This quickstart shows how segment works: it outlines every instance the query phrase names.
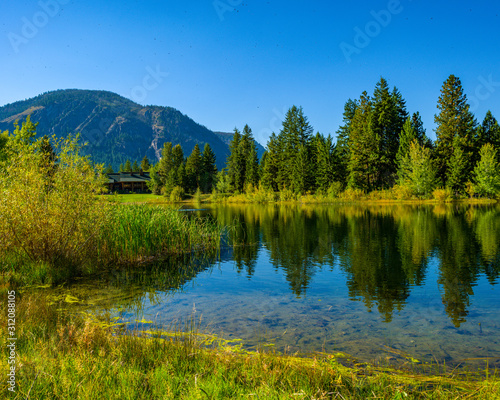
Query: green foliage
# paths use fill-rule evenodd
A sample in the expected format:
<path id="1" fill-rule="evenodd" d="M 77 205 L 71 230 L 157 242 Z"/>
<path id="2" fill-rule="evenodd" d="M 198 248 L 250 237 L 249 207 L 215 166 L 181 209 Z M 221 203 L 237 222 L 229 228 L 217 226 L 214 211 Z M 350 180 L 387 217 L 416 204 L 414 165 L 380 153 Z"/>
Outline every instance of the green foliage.
<path id="1" fill-rule="evenodd" d="M 125 173 L 126 172 L 132 172 L 132 166 L 130 160 L 127 159 L 123 169 Z"/>
<path id="2" fill-rule="evenodd" d="M 4 165 L 0 180 L 0 190 L 3 194 L 0 201 L 0 255 L 5 256 L 14 254 L 20 260 L 30 260 L 34 263 L 46 263 L 52 266 L 82 268 L 95 252 L 97 234 L 107 219 L 107 207 L 100 204 L 96 194 L 103 192 L 105 178 L 100 173 L 102 166 L 93 167 L 88 159 L 79 155 L 78 138 L 69 138 L 65 140 L 54 140 L 53 144 L 48 143 L 47 137 L 32 143 L 35 131 L 31 131 L 30 123 L 26 122 L 20 130 L 17 126 L 8 150 L 8 162 Z M 57 152 L 57 164 L 54 152 Z"/>
<path id="3" fill-rule="evenodd" d="M 186 161 L 186 183 L 185 187 L 187 192 L 194 193 L 200 186 L 202 176 L 203 168 L 203 161 L 200 149 L 196 143 L 191 153 L 188 157 Z"/>
<path id="4" fill-rule="evenodd" d="M 277 137 L 277 145 L 279 149 L 278 158 L 277 182 L 280 190 L 287 188 L 296 193 L 303 193 L 312 189 L 314 184 L 314 180 L 312 154 L 312 135 L 313 129 L 309 123 L 301 107 L 292 106 L 288 111 L 282 125 L 282 129 Z"/>
<path id="5" fill-rule="evenodd" d="M 106 174 L 110 174 L 114 173 L 113 168 L 111 164 L 107 164 L 109 165 L 105 168 L 104 173 Z"/>
<path id="6" fill-rule="evenodd" d="M 457 190 L 461 190 L 464 182 L 469 180 L 472 168 L 470 161 L 462 171 L 462 177 L 457 177 L 457 171 L 461 168 L 462 158 L 470 160 L 472 153 L 473 138 L 476 125 L 477 124 L 467 102 L 467 98 L 463 91 L 460 79 L 451 74 L 443 85 L 438 103 L 439 114 L 436 115 L 434 119 L 437 126 L 436 131 L 437 142 L 436 143 L 436 158 L 439 178 L 445 186 L 450 186 Z M 455 169 L 451 174 L 449 172 L 451 165 Z M 448 182 L 451 177 L 452 182 Z M 459 143 L 460 150 L 457 148 Z"/>
<path id="7" fill-rule="evenodd" d="M 381 169 L 380 138 L 372 129 L 372 101 L 365 91 L 360 98 L 359 105 L 356 110 L 351 123 L 349 138 L 349 142 L 350 158 L 348 166 L 349 175 L 348 180 L 348 187 L 354 189 L 359 189 L 363 191 L 369 191 L 375 189 L 378 181 Z"/>
<path id="8" fill-rule="evenodd" d="M 449 201 L 453 199 L 453 195 L 452 190 L 448 187 L 446 188 L 437 188 L 433 190 L 432 195 L 433 199 L 439 201 L 437 202 L 442 202 Z"/>
<path id="9" fill-rule="evenodd" d="M 431 150 L 418 143 L 416 139 L 413 139 L 408 148 L 407 154 L 402 156 L 398 170 L 399 186 L 404 188 L 408 188 L 411 193 L 421 198 L 430 196 L 437 184 L 436 171 L 431 159 Z"/>
<path id="10" fill-rule="evenodd" d="M 480 160 L 475 169 L 474 168 L 474 173 L 476 185 L 475 187 L 476 191 L 482 195 L 489 197 L 495 196 L 500 193 L 500 166 L 497 160 L 497 154 L 498 150 L 490 143 L 486 143 L 480 150 Z"/>
<path id="11" fill-rule="evenodd" d="M 183 199 L 185 194 L 183 188 L 179 186 L 175 186 L 170 193 L 169 197 L 171 202 L 181 202 Z"/>
<path id="12" fill-rule="evenodd" d="M 145 155 L 141 162 L 140 167 L 143 170 L 141 171 L 148 172 L 151 166 L 148 157 Z"/>
<path id="13" fill-rule="evenodd" d="M 231 191 L 231 187 L 230 178 L 225 168 L 217 173 L 217 178 L 216 189 L 218 193 L 225 194 L 229 193 Z"/>
<path id="14" fill-rule="evenodd" d="M 204 193 L 210 193 L 215 184 L 217 172 L 216 161 L 215 155 L 212 150 L 209 144 L 207 143 L 204 148 L 202 156 L 202 164 L 201 183 L 201 187 Z"/>
<path id="15" fill-rule="evenodd" d="M 134 160 L 134 162 L 131 169 L 132 169 L 132 172 L 138 172 L 140 171 L 139 167 L 136 160 L 135 162 Z"/>
<path id="16" fill-rule="evenodd" d="M 327 191 L 327 196 L 330 198 L 337 198 L 341 196 L 343 186 L 342 183 L 336 181 L 331 183 Z"/>
<path id="17" fill-rule="evenodd" d="M 463 142 L 459 136 L 455 136 L 453 143 L 453 152 L 451 158 L 447 162 L 447 185 L 457 196 L 465 192 L 465 185 L 467 181 L 470 158 L 465 154 Z"/>
<path id="18" fill-rule="evenodd" d="M 388 82 L 382 77 L 375 87 L 372 103 L 371 129 L 374 136 L 378 138 L 379 144 L 380 157 L 378 161 L 380 170 L 377 185 L 378 187 L 385 186 L 393 183 L 393 176 L 396 171 L 395 158 L 399 148 L 399 136 L 403 127 L 403 124 L 407 118 L 405 102 L 398 90 L 394 88 L 392 94 L 389 90 Z"/>

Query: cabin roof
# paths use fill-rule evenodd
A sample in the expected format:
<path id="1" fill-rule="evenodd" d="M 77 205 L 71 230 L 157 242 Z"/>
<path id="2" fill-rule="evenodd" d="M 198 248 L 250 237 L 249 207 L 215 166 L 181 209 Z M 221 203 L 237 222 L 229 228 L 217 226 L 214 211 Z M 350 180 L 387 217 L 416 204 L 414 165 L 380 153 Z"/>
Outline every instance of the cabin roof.
<path id="1" fill-rule="evenodd" d="M 150 180 L 150 176 L 149 172 L 143 172 L 142 176 L 139 172 L 129 173 L 131 172 L 121 172 L 117 173 L 107 174 L 108 179 L 108 183 L 122 183 L 120 182 L 129 183 L 135 182 L 137 183 L 146 182 Z"/>

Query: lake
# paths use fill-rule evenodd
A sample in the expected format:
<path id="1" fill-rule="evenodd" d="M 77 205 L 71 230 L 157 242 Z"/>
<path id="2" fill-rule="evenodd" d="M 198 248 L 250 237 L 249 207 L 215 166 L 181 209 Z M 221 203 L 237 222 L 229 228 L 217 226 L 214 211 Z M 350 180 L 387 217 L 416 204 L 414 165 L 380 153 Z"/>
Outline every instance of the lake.
<path id="1" fill-rule="evenodd" d="M 358 362 L 375 362 L 385 364 L 432 364 L 474 367 L 500 367 L 500 206 L 435 205 L 331 205 L 327 206 L 285 205 L 212 205 L 203 210 L 186 212 L 215 219 L 233 228 L 228 231 L 226 240 L 234 246 L 224 246 L 219 260 L 183 260 L 150 267 L 146 272 L 137 269 L 115 272 L 97 281 L 83 282 L 59 289 L 53 296 L 71 295 L 79 299 L 79 307 L 94 310 L 105 310 L 140 329 L 150 329 L 152 320 L 156 326 L 173 327 L 192 319 L 197 321 L 200 330 L 212 332 L 225 338 L 241 338 L 247 349 L 271 348 L 281 352 L 307 354 L 322 352 L 351 354 Z"/>

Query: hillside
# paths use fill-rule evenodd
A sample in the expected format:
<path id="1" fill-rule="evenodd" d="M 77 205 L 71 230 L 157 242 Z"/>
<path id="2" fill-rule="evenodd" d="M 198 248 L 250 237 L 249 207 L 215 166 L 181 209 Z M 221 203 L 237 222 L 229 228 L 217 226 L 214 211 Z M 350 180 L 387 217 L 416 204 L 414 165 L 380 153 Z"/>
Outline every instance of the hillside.
<path id="1" fill-rule="evenodd" d="M 159 159 L 161 150 L 165 142 L 181 145 L 186 156 L 190 154 L 196 143 L 202 148 L 208 142 L 216 155 L 218 169 L 223 167 L 229 152 L 228 144 L 212 131 L 194 121 L 174 108 L 157 106 L 142 106 L 114 93 L 103 91 L 68 89 L 48 92 L 33 98 L 8 104 L 0 108 L 0 131 L 13 130 L 15 120 L 23 121 L 30 114 L 32 121 L 39 123 L 37 130 L 38 135 L 55 135 L 59 138 L 71 133 L 80 133 L 83 141 L 87 143 L 84 150 L 96 163 L 112 164 L 114 170 L 128 159 L 140 161 L 145 155 L 156 163 Z"/>

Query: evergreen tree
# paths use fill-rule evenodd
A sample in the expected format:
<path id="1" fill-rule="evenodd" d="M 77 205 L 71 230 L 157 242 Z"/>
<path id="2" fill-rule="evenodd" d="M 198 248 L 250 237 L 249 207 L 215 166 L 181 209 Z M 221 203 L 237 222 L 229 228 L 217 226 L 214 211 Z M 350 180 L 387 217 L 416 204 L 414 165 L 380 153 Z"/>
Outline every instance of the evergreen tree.
<path id="1" fill-rule="evenodd" d="M 358 101 L 349 99 L 344 105 L 343 120 L 343 124 L 337 131 L 337 137 L 335 151 L 335 159 L 338 160 L 337 167 L 334 171 L 335 180 L 341 182 L 344 187 L 346 186 L 349 172 L 348 171 L 348 166 L 350 158 L 349 149 L 349 135 L 351 123 L 358 105 Z"/>
<path id="2" fill-rule="evenodd" d="M 216 158 L 214 153 L 208 143 L 206 143 L 203 150 L 202 159 L 201 189 L 205 193 L 210 193 L 215 183 L 217 172 L 216 162 Z"/>
<path id="3" fill-rule="evenodd" d="M 255 142 L 253 139 L 250 143 L 250 147 L 249 152 L 247 156 L 245 172 L 245 185 L 250 184 L 256 187 L 259 182 L 259 161 Z"/>
<path id="4" fill-rule="evenodd" d="M 150 167 L 150 163 L 148 158 L 147 155 L 145 155 L 141 162 L 140 167 L 142 170 L 142 171 L 146 172 L 149 171 Z"/>
<path id="5" fill-rule="evenodd" d="M 125 172 L 124 165 L 122 164 L 124 163 L 120 164 L 119 169 L 120 174 L 121 172 Z"/>
<path id="6" fill-rule="evenodd" d="M 267 149 L 262 158 L 261 163 L 261 171 L 262 169 L 261 180 L 262 184 L 266 189 L 274 191 L 279 191 L 278 178 L 277 180 L 278 175 L 280 158 L 280 151 L 278 139 L 274 132 L 273 132 L 270 137 L 267 145 Z"/>
<path id="7" fill-rule="evenodd" d="M 279 154 L 278 183 L 280 190 L 287 188 L 297 193 L 309 190 L 314 182 L 313 177 L 311 161 L 311 145 L 313 128 L 310 125 L 301 107 L 292 106 L 288 111 L 277 139 L 280 150 Z M 298 169 L 302 165 L 304 169 Z M 300 157 L 299 161 L 295 160 Z"/>
<path id="8" fill-rule="evenodd" d="M 446 186 L 450 186 L 448 182 L 450 178 L 450 173 L 449 169 L 452 157 L 456 157 L 453 163 L 457 168 L 461 156 L 459 151 L 463 151 L 463 157 L 467 160 L 471 160 L 473 134 L 476 126 L 476 122 L 473 115 L 470 111 L 470 107 L 464 94 L 460 79 L 451 74 L 443 85 L 437 107 L 440 113 L 435 116 L 434 120 L 437 126 L 436 133 L 437 138 L 435 151 L 439 177 Z M 463 172 L 465 173 L 464 180 L 469 180 L 469 174 L 471 167 L 469 162 L 467 167 Z M 455 137 L 460 138 L 460 150 L 456 150 L 455 141 Z M 456 186 L 456 182 L 453 182 L 452 186 Z M 458 177 L 454 176 L 454 180 Z"/>
<path id="9" fill-rule="evenodd" d="M 474 164 L 477 164 L 480 158 L 479 154 L 481 149 L 484 145 L 488 143 L 492 144 L 496 149 L 500 148 L 500 127 L 497 121 L 490 111 L 488 111 L 483 121 L 482 125 L 478 126 L 476 130 L 476 135 L 474 139 Z"/>
<path id="10" fill-rule="evenodd" d="M 423 126 L 423 121 L 422 123 L 421 117 L 418 111 L 412 115 L 411 119 L 411 123 L 413 128 L 415 132 L 415 137 L 418 143 L 427 147 L 429 147 L 429 143 L 428 142 L 429 140 L 426 135 L 426 132 Z"/>
<path id="11" fill-rule="evenodd" d="M 398 171 L 399 183 L 402 186 L 409 187 L 412 193 L 420 197 L 428 197 L 432 192 L 436 186 L 437 182 L 436 174 L 436 170 L 432 162 L 430 149 L 419 143 L 417 139 L 413 139 L 410 143 L 408 150 L 401 158 Z"/>
<path id="12" fill-rule="evenodd" d="M 137 163 L 137 161 L 134 161 L 133 165 L 132 166 L 132 172 L 139 172 L 139 167 Z"/>
<path id="13" fill-rule="evenodd" d="M 186 161 L 185 171 L 186 175 L 186 191 L 193 193 L 200 187 L 201 174 L 203 165 L 201 152 L 198 144 L 195 144 L 192 152 Z"/>
<path id="14" fill-rule="evenodd" d="M 315 140 L 316 172 L 315 181 L 317 190 L 326 193 L 333 179 L 333 150 L 334 148 L 330 134 L 327 138 L 317 133 Z"/>
<path id="15" fill-rule="evenodd" d="M 113 168 L 111 164 L 108 164 L 107 168 L 105 169 L 104 173 L 109 174 L 110 174 L 114 173 Z"/>
<path id="16" fill-rule="evenodd" d="M 398 90 L 394 88 L 392 94 L 389 90 L 387 81 L 382 77 L 376 85 L 372 101 L 373 110 L 373 114 L 371 118 L 371 124 L 373 132 L 379 139 L 380 143 L 380 154 L 379 165 L 380 167 L 377 186 L 388 186 L 392 184 L 394 180 L 393 176 L 396 171 L 396 155 L 399 148 L 399 136 L 407 116 L 404 100 Z"/>
<path id="17" fill-rule="evenodd" d="M 475 179 L 477 192 L 488 197 L 495 196 L 500 193 L 500 166 L 497 160 L 497 156 L 498 150 L 491 143 L 487 143 L 480 149 L 480 160 L 474 170 Z"/>
<path id="18" fill-rule="evenodd" d="M 124 167 L 124 172 L 132 172 L 132 168 L 130 160 L 127 159 Z"/>
<path id="19" fill-rule="evenodd" d="M 396 155 L 396 162 L 399 168 L 403 159 L 405 158 L 408 153 L 410 148 L 410 144 L 415 140 L 420 144 L 422 144 L 422 141 L 418 140 L 417 136 L 417 132 L 413 125 L 412 121 L 409 117 L 403 126 L 403 128 L 400 136 L 399 147 L 398 151 Z"/>
<path id="20" fill-rule="evenodd" d="M 229 149 L 230 153 L 227 160 L 227 171 L 230 183 L 232 190 L 239 191 L 243 190 L 244 178 L 244 174 L 242 158 L 240 151 L 241 134 L 239 130 L 235 127 L 233 137 L 229 145 Z"/>
<path id="21" fill-rule="evenodd" d="M 470 157 L 467 156 L 464 150 L 464 140 L 458 136 L 455 136 L 453 140 L 452 154 L 450 159 L 447 162 L 447 169 L 448 167 L 446 186 L 450 188 L 457 195 L 464 192 L 466 183 L 468 179 L 467 176 L 468 165 L 470 164 Z"/>
<path id="22" fill-rule="evenodd" d="M 376 186 L 381 168 L 380 145 L 380 139 L 372 129 L 372 103 L 371 99 L 367 93 L 363 92 L 360 99 L 359 105 L 352 120 L 350 129 L 349 142 L 350 159 L 348 166 L 349 175 L 348 180 L 348 186 L 351 188 L 357 188 L 368 191 L 373 190 Z"/>

